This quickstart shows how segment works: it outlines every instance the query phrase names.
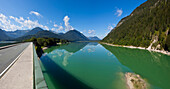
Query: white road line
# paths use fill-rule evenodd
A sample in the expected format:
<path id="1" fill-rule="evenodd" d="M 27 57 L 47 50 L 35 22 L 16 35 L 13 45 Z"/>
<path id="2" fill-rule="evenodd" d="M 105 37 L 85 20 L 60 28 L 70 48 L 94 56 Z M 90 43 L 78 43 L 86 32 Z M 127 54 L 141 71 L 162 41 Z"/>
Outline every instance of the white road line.
<path id="1" fill-rule="evenodd" d="M 23 52 L 11 63 L 0 75 L 0 79 L 6 71 L 16 62 L 19 57 L 23 54 L 25 50 L 29 45 L 23 50 Z"/>

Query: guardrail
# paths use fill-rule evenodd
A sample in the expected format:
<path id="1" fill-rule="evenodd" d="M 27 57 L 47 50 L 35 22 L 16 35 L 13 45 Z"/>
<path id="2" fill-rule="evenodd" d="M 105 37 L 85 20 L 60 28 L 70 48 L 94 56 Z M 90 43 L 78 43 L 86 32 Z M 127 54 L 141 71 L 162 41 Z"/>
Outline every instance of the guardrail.
<path id="1" fill-rule="evenodd" d="M 33 44 L 33 53 L 34 67 L 34 89 L 48 89 L 47 85 L 42 72 L 39 62 L 38 57 L 35 50 L 35 46 Z"/>
<path id="2" fill-rule="evenodd" d="M 15 46 L 19 44 L 20 43 L 16 44 L 13 44 L 5 46 L 0 47 L 0 50 L 3 49 Z"/>

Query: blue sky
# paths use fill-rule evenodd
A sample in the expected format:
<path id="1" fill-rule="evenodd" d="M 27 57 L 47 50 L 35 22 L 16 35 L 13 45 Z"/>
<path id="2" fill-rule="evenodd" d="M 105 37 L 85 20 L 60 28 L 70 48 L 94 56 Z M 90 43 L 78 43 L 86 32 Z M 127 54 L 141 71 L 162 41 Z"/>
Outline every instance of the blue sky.
<path id="1" fill-rule="evenodd" d="M 145 2 L 147 0 L 0 0 L 0 28 L 7 31 L 13 31 L 18 29 L 21 30 L 31 29 L 37 26 L 44 28 L 42 29 L 52 30 L 56 32 L 65 32 L 72 29 L 75 29 L 81 32 L 87 36 L 99 36 L 97 37 L 102 38 L 104 37 L 109 33 L 111 28 L 115 27 L 118 22 L 124 17 L 128 15 L 137 7 L 141 4 Z"/>

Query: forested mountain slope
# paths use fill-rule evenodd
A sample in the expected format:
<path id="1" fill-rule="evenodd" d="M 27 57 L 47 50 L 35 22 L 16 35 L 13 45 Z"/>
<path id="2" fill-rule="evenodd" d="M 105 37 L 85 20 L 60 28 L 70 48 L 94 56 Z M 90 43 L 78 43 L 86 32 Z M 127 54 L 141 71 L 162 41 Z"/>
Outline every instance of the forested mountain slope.
<path id="1" fill-rule="evenodd" d="M 128 45 L 139 46 L 148 48 L 149 47 L 152 42 L 153 44 L 151 48 L 154 49 L 159 49 L 159 50 L 163 49 L 168 50 L 170 51 L 170 29 L 170 21 L 169 23 L 170 17 L 170 0 L 148 0 L 135 9 L 130 15 L 122 19 L 117 25 L 102 41 L 105 42 L 113 44 L 124 45 Z"/>

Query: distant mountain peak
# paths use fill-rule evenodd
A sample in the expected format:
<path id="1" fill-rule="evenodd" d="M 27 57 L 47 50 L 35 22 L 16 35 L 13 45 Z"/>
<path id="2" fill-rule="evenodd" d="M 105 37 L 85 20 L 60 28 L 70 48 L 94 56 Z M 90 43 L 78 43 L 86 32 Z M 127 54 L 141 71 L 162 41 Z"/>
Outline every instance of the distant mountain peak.
<path id="1" fill-rule="evenodd" d="M 36 27 L 34 28 L 24 35 L 26 36 L 30 35 L 34 35 L 38 33 L 39 31 L 43 31 L 43 29 L 39 27 Z"/>
<path id="2" fill-rule="evenodd" d="M 39 27 L 36 27 L 31 30 L 39 30 L 43 31 L 43 29 Z"/>
<path id="3" fill-rule="evenodd" d="M 70 30 L 63 35 L 62 36 L 63 38 L 68 40 L 71 41 L 88 41 L 89 39 L 81 33 L 78 31 L 74 29 L 75 30 Z"/>
<path id="4" fill-rule="evenodd" d="M 67 32 L 80 32 L 75 29 L 74 30 L 70 30 Z"/>
<path id="5" fill-rule="evenodd" d="M 100 39 L 96 36 L 91 36 L 87 38 L 90 40 L 97 40 L 95 41 L 100 40 L 102 39 Z"/>

